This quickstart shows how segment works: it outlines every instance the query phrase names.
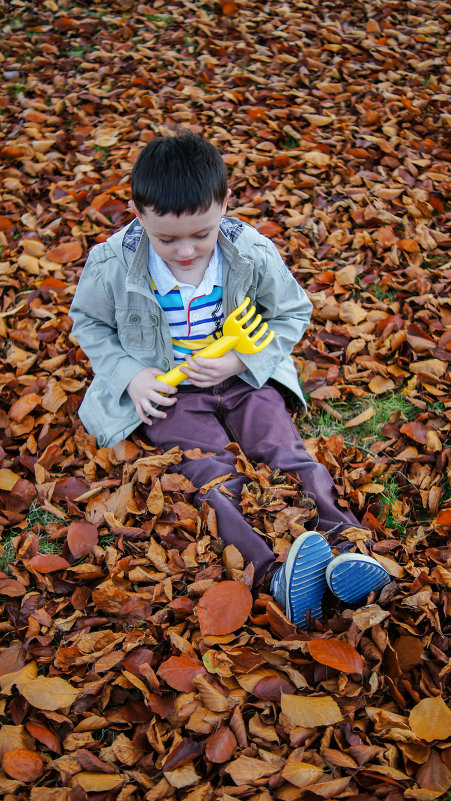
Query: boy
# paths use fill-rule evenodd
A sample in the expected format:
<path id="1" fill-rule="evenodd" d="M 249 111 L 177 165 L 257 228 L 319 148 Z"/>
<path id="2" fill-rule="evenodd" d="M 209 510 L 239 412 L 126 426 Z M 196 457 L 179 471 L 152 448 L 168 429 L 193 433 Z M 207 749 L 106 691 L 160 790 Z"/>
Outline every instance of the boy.
<path id="1" fill-rule="evenodd" d="M 239 499 L 245 478 L 236 472 L 233 455 L 226 447 L 230 441 L 238 442 L 248 457 L 283 471 L 298 473 L 306 491 L 316 499 L 320 529 L 335 533 L 360 524 L 351 512 L 336 506 L 334 485 L 326 468 L 309 457 L 278 389 L 290 391 L 305 404 L 291 354 L 292 347 L 300 340 L 310 320 L 311 303 L 284 263 L 272 242 L 240 220 L 224 217 L 229 196 L 225 167 L 218 150 L 200 136 L 189 133 L 180 136 L 155 138 L 141 152 L 132 171 L 132 207 L 137 219 L 92 250 L 84 269 L 71 308 L 75 336 L 90 359 L 95 377 L 80 408 L 80 419 L 101 445 L 113 446 L 142 423 L 145 437 L 166 450 L 178 444 L 184 451 L 199 447 L 206 455 L 197 459 L 184 458 L 177 468 L 198 488 L 220 476 L 225 478 L 197 500 L 215 508 L 220 534 L 227 544 L 233 543 L 254 566 L 256 580 L 266 580 L 275 598 L 295 625 L 304 625 L 310 616 L 321 618 L 321 600 L 327 585 L 345 602 L 360 600 L 389 581 L 388 573 L 371 557 L 346 553 L 334 559 L 327 541 L 319 532 L 307 532 L 295 540 L 281 568 L 266 543 L 241 515 Z M 216 359 L 192 358 L 190 353 L 203 347 L 220 334 L 223 319 L 248 296 L 276 336 L 261 353 L 248 355 L 231 351 Z M 185 358 L 187 379 L 176 389 L 156 379 Z M 216 488 L 223 483 L 232 497 Z"/>

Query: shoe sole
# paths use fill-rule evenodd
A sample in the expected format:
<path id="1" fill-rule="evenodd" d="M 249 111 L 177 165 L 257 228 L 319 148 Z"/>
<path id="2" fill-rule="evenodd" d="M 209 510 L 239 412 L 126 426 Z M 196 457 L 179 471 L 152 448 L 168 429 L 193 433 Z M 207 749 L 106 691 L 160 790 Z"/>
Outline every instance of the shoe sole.
<path id="1" fill-rule="evenodd" d="M 334 594 L 342 601 L 352 604 L 362 601 L 372 591 L 376 591 L 380 589 L 391 581 L 389 573 L 373 558 L 363 554 L 345 553 L 332 559 L 326 570 L 326 582 Z"/>
<path id="2" fill-rule="evenodd" d="M 285 607 L 287 616 L 291 622 L 298 626 L 305 625 L 307 612 L 310 611 L 312 618 L 322 619 L 321 601 L 327 586 L 325 575 L 327 565 L 333 556 L 326 539 L 320 534 L 316 532 L 306 532 L 298 537 L 293 544 L 288 554 L 285 565 L 286 581 L 286 600 Z"/>

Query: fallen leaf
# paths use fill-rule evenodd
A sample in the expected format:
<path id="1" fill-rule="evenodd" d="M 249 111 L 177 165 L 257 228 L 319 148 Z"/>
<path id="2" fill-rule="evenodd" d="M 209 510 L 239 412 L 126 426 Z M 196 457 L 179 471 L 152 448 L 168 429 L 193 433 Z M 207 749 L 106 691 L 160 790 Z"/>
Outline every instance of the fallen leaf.
<path id="1" fill-rule="evenodd" d="M 346 642 L 335 638 L 330 639 L 313 639 L 308 642 L 308 646 L 310 653 L 314 660 L 320 663 L 344 672 L 351 673 L 363 674 L 364 661 L 353 646 Z"/>
<path id="2" fill-rule="evenodd" d="M 44 768 L 44 763 L 42 757 L 34 751 L 18 748 L 14 748 L 6 753 L 3 758 L 2 767 L 7 775 L 24 782 L 29 782 L 34 781 L 40 777 Z"/>
<path id="3" fill-rule="evenodd" d="M 325 696 L 305 697 L 282 694 L 281 699 L 281 710 L 294 726 L 301 726 L 305 728 L 314 728 L 319 726 L 330 725 L 338 722 L 342 720 L 342 716 L 339 708 L 336 702 L 329 696 Z"/>
<path id="4" fill-rule="evenodd" d="M 409 724 L 412 730 L 420 738 L 429 742 L 436 740 L 445 740 L 451 737 L 451 711 L 441 697 L 437 696 L 432 698 L 425 698 L 419 701 L 412 709 L 409 716 Z"/>
<path id="5" fill-rule="evenodd" d="M 206 591 L 200 600 L 198 606 L 198 618 L 202 635 L 224 635 L 234 631 L 242 626 L 249 616 L 252 606 L 252 594 L 245 584 L 232 581 L 225 581 L 215 584 Z"/>

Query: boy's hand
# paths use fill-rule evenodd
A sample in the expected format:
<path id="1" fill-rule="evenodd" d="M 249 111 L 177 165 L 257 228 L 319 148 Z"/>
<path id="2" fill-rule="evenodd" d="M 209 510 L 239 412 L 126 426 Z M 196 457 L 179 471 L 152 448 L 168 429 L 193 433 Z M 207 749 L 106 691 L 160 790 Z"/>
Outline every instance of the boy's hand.
<path id="1" fill-rule="evenodd" d="M 246 370 L 246 365 L 242 362 L 234 351 L 229 351 L 222 356 L 215 358 L 205 358 L 200 356 L 195 359 L 188 355 L 186 359 L 188 366 L 180 368 L 187 376 L 189 380 L 194 386 L 201 387 L 208 387 L 213 386 L 225 380 Z"/>
<path id="2" fill-rule="evenodd" d="M 152 402 L 164 406 L 171 406 L 175 404 L 177 399 L 174 397 L 165 397 L 164 393 L 168 395 L 174 395 L 177 391 L 177 389 L 168 385 L 163 382 L 156 379 L 157 375 L 165 375 L 162 371 L 157 368 L 144 368 L 135 375 L 126 388 L 134 404 L 138 415 L 141 420 L 148 425 L 152 425 L 152 421 L 148 417 L 166 418 L 166 412 L 152 405 Z"/>

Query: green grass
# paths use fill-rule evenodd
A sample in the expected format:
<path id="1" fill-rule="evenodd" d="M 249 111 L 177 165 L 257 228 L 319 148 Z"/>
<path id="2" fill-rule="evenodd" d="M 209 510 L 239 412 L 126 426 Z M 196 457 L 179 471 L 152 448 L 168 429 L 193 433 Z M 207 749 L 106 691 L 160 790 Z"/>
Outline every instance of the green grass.
<path id="1" fill-rule="evenodd" d="M 398 478 L 396 474 L 393 475 L 388 476 L 384 482 L 384 491 L 378 497 L 385 511 L 385 520 L 384 525 L 389 529 L 394 530 L 401 537 L 405 535 L 406 528 L 410 521 L 403 522 L 398 519 L 393 511 L 394 503 L 402 497 L 402 492 Z"/>
<path id="2" fill-rule="evenodd" d="M 396 292 L 392 289 L 389 288 L 385 289 L 379 283 L 370 287 L 371 292 L 373 293 L 377 300 L 382 301 L 393 302 L 396 298 Z"/>
<path id="3" fill-rule="evenodd" d="M 15 552 L 12 539 L 22 533 L 26 533 L 29 529 L 34 529 L 39 538 L 39 552 L 47 554 L 59 554 L 62 549 L 62 544 L 49 538 L 45 531 L 40 531 L 50 523 L 55 522 L 61 522 L 60 518 L 47 511 L 40 508 L 36 501 L 33 501 L 29 509 L 26 520 L 27 522 L 27 528 L 23 531 L 15 528 L 11 529 L 2 537 L 1 542 L 4 552 L 0 558 L 0 571 L 9 574 L 9 565 L 15 560 Z"/>
<path id="4" fill-rule="evenodd" d="M 390 419 L 398 413 L 402 415 L 401 419 L 409 421 L 414 420 L 418 413 L 418 410 L 399 390 L 382 396 L 375 396 L 349 401 L 330 401 L 329 406 L 341 415 L 341 421 L 334 418 L 330 412 L 324 410 L 312 415 L 311 420 L 302 425 L 303 435 L 328 437 L 336 433 L 340 434 L 348 441 L 370 447 L 371 443 L 383 437 L 380 430 Z M 344 424 L 370 407 L 374 408 L 374 414 L 370 419 L 355 427 L 345 428 Z"/>

